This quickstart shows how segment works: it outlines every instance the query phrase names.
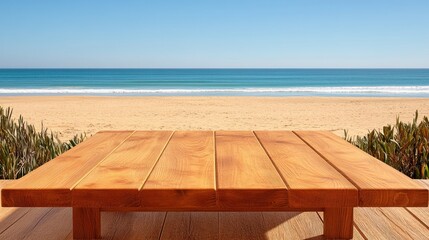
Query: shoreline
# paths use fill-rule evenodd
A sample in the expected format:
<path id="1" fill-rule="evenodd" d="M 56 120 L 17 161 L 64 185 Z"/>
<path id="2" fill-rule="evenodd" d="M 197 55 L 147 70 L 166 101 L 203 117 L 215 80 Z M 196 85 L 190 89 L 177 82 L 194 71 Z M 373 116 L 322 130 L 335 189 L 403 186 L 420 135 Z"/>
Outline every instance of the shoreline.
<path id="1" fill-rule="evenodd" d="M 257 95 L 248 95 L 244 94 L 228 95 L 206 94 L 201 93 L 201 95 L 183 94 L 179 94 L 175 95 L 171 94 L 156 94 L 152 95 L 140 94 L 81 94 L 77 93 L 71 94 L 63 94 L 59 93 L 53 94 L 0 94 L 0 99 L 3 98 L 38 97 L 85 97 L 92 98 L 90 97 L 101 98 L 153 98 L 164 98 L 162 97 L 171 98 L 198 98 L 202 97 L 217 98 L 281 98 L 360 98 L 383 99 L 387 98 L 404 99 L 429 99 L 429 95 L 405 95 L 407 94 L 401 95 L 394 94 L 392 95 L 384 95 L 380 94 L 376 95 L 369 95 L 337 94 L 327 95 L 329 94 L 302 95 L 298 94 L 294 95 L 293 94 L 287 95 L 275 94 L 267 95 L 263 94 Z"/>
<path id="2" fill-rule="evenodd" d="M 326 130 L 331 131 L 342 137 L 344 129 L 348 130 L 350 136 L 365 134 L 368 130 L 381 127 L 388 124 L 394 124 L 398 115 L 402 121 L 411 121 L 416 110 L 419 110 L 419 116 L 429 116 L 429 98 L 387 97 L 319 97 L 297 96 L 279 97 L 273 96 L 117 96 L 0 96 L 0 106 L 14 108 L 13 116 L 16 118 L 21 114 L 26 121 L 40 128 L 42 122 L 48 129 L 60 133 L 60 139 L 66 140 L 75 134 L 86 132 L 89 136 L 101 130 L 122 130 L 126 129 L 147 130 L 294 130 Z"/>
<path id="3" fill-rule="evenodd" d="M 429 98 L 429 86 L 425 85 L 419 85 L 393 86 L 388 85 L 384 86 L 336 86 L 314 87 L 309 86 L 291 87 L 261 87 L 231 88 L 73 88 L 0 88 L 0 97 L 23 97 L 27 96 L 32 97 L 76 96 L 99 97 L 335 97 L 380 98 L 388 97 L 401 98 Z"/>

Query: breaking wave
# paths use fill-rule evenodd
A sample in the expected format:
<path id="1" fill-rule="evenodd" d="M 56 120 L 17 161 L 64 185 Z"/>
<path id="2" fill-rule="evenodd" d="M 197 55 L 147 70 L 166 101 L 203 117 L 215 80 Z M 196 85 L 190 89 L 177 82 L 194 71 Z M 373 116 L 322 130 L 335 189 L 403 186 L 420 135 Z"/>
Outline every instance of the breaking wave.
<path id="1" fill-rule="evenodd" d="M 79 95 L 207 95 L 274 95 L 348 95 L 429 95 L 429 86 L 354 86 L 352 87 L 293 87 L 271 88 L 216 88 L 162 89 L 124 89 L 102 88 L 33 88 L 29 89 L 25 88 L 0 88 L 0 94 L 5 95 L 68 95 L 72 94 Z"/>

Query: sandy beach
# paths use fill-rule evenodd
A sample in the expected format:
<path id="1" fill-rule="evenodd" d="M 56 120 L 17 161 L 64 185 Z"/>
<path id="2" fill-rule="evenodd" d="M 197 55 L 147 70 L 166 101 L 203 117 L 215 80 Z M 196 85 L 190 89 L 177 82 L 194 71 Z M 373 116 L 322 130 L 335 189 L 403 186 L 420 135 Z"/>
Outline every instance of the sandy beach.
<path id="1" fill-rule="evenodd" d="M 64 140 L 78 133 L 84 132 L 90 135 L 100 130 L 138 129 L 143 130 L 171 129 L 176 130 L 198 130 L 202 129 L 213 130 L 298 130 L 302 129 L 313 130 L 328 130 L 343 137 L 343 129 L 348 130 L 351 135 L 364 134 L 370 129 L 377 128 L 390 123 L 394 123 L 397 116 L 406 121 L 411 121 L 415 110 L 419 110 L 420 116 L 429 115 L 429 99 L 395 98 L 355 98 L 345 97 L 341 98 L 327 97 L 83 97 L 79 96 L 67 97 L 0 97 L 0 107 L 13 107 L 15 117 L 21 114 L 27 121 L 40 127 L 42 121 L 45 127 L 60 133 L 60 138 Z"/>

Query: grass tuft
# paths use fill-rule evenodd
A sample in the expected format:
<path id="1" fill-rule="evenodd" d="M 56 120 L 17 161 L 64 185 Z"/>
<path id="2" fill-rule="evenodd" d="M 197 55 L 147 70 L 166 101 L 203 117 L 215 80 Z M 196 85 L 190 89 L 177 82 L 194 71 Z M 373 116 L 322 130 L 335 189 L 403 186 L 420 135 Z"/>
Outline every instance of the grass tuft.
<path id="1" fill-rule="evenodd" d="M 345 131 L 345 139 L 359 148 L 412 178 L 419 179 L 429 179 L 429 171 L 428 167 L 429 161 L 429 122 L 428 117 L 424 116 L 422 120 L 418 123 L 418 111 L 416 111 L 413 121 L 410 123 L 404 123 L 397 118 L 394 125 L 388 125 L 379 130 L 372 130 L 362 137 L 358 136 L 354 138 L 348 136 L 347 131 Z"/>
<path id="2" fill-rule="evenodd" d="M 25 122 L 21 114 L 18 119 L 13 119 L 12 116 L 13 111 L 10 107 L 5 109 L 0 106 L 0 179 L 17 179 L 21 177 L 45 163 L 80 143 L 86 138 L 85 134 L 76 135 L 70 140 L 66 142 L 62 142 L 57 135 L 43 126 L 40 131 L 36 131 L 35 126 Z"/>

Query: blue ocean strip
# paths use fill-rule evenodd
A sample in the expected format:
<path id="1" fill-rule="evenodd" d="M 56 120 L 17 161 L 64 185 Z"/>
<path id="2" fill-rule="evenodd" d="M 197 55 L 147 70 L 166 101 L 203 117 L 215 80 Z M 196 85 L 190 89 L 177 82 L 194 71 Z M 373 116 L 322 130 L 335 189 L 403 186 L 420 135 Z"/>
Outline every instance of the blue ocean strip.
<path id="1" fill-rule="evenodd" d="M 429 97 L 429 69 L 0 69 L 0 96 L 31 95 L 78 95 L 135 96 L 388 96 L 411 97 Z"/>

